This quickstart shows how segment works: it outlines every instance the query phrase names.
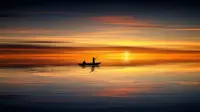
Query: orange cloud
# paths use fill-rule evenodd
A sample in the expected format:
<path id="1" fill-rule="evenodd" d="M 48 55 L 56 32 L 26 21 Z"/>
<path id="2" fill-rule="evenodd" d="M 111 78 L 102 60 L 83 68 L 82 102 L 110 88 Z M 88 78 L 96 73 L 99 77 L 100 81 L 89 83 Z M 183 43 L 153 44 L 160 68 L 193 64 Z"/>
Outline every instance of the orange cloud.
<path id="1" fill-rule="evenodd" d="M 158 25 L 150 23 L 145 21 L 137 20 L 136 18 L 129 16 L 101 16 L 99 17 L 93 17 L 91 18 L 92 20 L 102 22 L 106 24 L 111 24 L 125 26 L 140 28 L 163 28 L 163 30 L 170 30 L 175 31 L 173 30 L 182 31 L 200 31 L 200 28 L 196 27 L 198 28 L 189 28 L 191 27 L 187 28 L 188 27 L 184 28 L 179 27 L 179 28 L 167 26 L 165 25 Z"/>
<path id="2" fill-rule="evenodd" d="M 147 22 L 141 21 L 136 20 L 134 17 L 128 16 L 103 16 L 101 17 L 96 17 L 90 18 L 93 20 L 103 22 L 106 24 L 110 24 L 121 25 L 133 27 L 144 28 L 161 28 L 165 26 L 155 25 Z"/>

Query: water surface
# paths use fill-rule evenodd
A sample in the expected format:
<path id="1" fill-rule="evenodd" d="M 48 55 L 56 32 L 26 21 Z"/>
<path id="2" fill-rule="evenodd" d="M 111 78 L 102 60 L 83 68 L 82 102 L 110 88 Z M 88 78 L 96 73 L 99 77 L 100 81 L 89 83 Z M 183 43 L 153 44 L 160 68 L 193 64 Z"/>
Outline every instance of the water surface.
<path id="1" fill-rule="evenodd" d="M 87 67 L 83 68 L 78 66 L 59 66 L 12 68 L 0 68 L 0 108 L 5 111 L 98 111 L 159 111 L 163 112 L 168 111 L 196 111 L 200 110 L 200 95 L 200 64 L 196 63 L 180 63 L 176 64 L 149 65 L 145 66 L 115 66 Z"/>

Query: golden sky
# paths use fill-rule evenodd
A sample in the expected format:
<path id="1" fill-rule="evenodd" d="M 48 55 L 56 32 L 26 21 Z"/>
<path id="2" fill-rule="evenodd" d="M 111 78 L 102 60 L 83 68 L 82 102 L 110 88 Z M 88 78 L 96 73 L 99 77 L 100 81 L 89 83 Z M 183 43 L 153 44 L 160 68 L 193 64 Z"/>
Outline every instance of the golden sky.
<path id="1" fill-rule="evenodd" d="M 53 27 L 47 25 L 48 21 L 45 25 L 49 26 L 45 28 L 38 24 L 37 28 L 31 27 L 22 27 L 0 28 L 0 50 L 1 54 L 0 59 L 0 66 L 25 65 L 63 65 L 76 64 L 85 60 L 89 62 L 92 57 L 98 57 L 98 60 L 102 62 L 106 65 L 123 65 L 146 64 L 151 64 L 167 62 L 194 61 L 199 61 L 200 53 L 199 32 L 200 28 L 195 26 L 180 24 L 175 24 L 165 23 L 170 21 L 159 21 L 144 19 L 139 19 L 133 16 L 122 16 L 99 16 L 79 17 L 75 17 L 72 19 L 67 19 L 63 18 L 62 21 L 54 21 Z M 33 20 L 29 22 L 35 21 Z"/>

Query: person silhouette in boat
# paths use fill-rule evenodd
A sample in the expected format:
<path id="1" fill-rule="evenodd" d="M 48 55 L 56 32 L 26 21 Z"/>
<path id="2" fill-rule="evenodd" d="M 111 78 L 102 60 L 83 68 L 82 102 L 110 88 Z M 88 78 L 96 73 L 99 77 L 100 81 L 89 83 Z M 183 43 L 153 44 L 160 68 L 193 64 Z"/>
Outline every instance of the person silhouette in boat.
<path id="1" fill-rule="evenodd" d="M 95 64 L 96 57 L 95 59 L 93 56 L 93 62 L 91 63 Z"/>
<path id="2" fill-rule="evenodd" d="M 86 64 L 85 60 L 84 59 L 83 64 Z"/>

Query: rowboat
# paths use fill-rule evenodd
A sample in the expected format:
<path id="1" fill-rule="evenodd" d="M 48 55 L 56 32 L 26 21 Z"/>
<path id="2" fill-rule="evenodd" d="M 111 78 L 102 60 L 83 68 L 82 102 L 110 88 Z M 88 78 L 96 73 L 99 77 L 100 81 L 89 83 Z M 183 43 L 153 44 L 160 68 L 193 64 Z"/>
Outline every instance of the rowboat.
<path id="1" fill-rule="evenodd" d="M 97 66 L 101 64 L 101 62 L 96 62 L 98 63 L 77 63 L 81 66 Z"/>

